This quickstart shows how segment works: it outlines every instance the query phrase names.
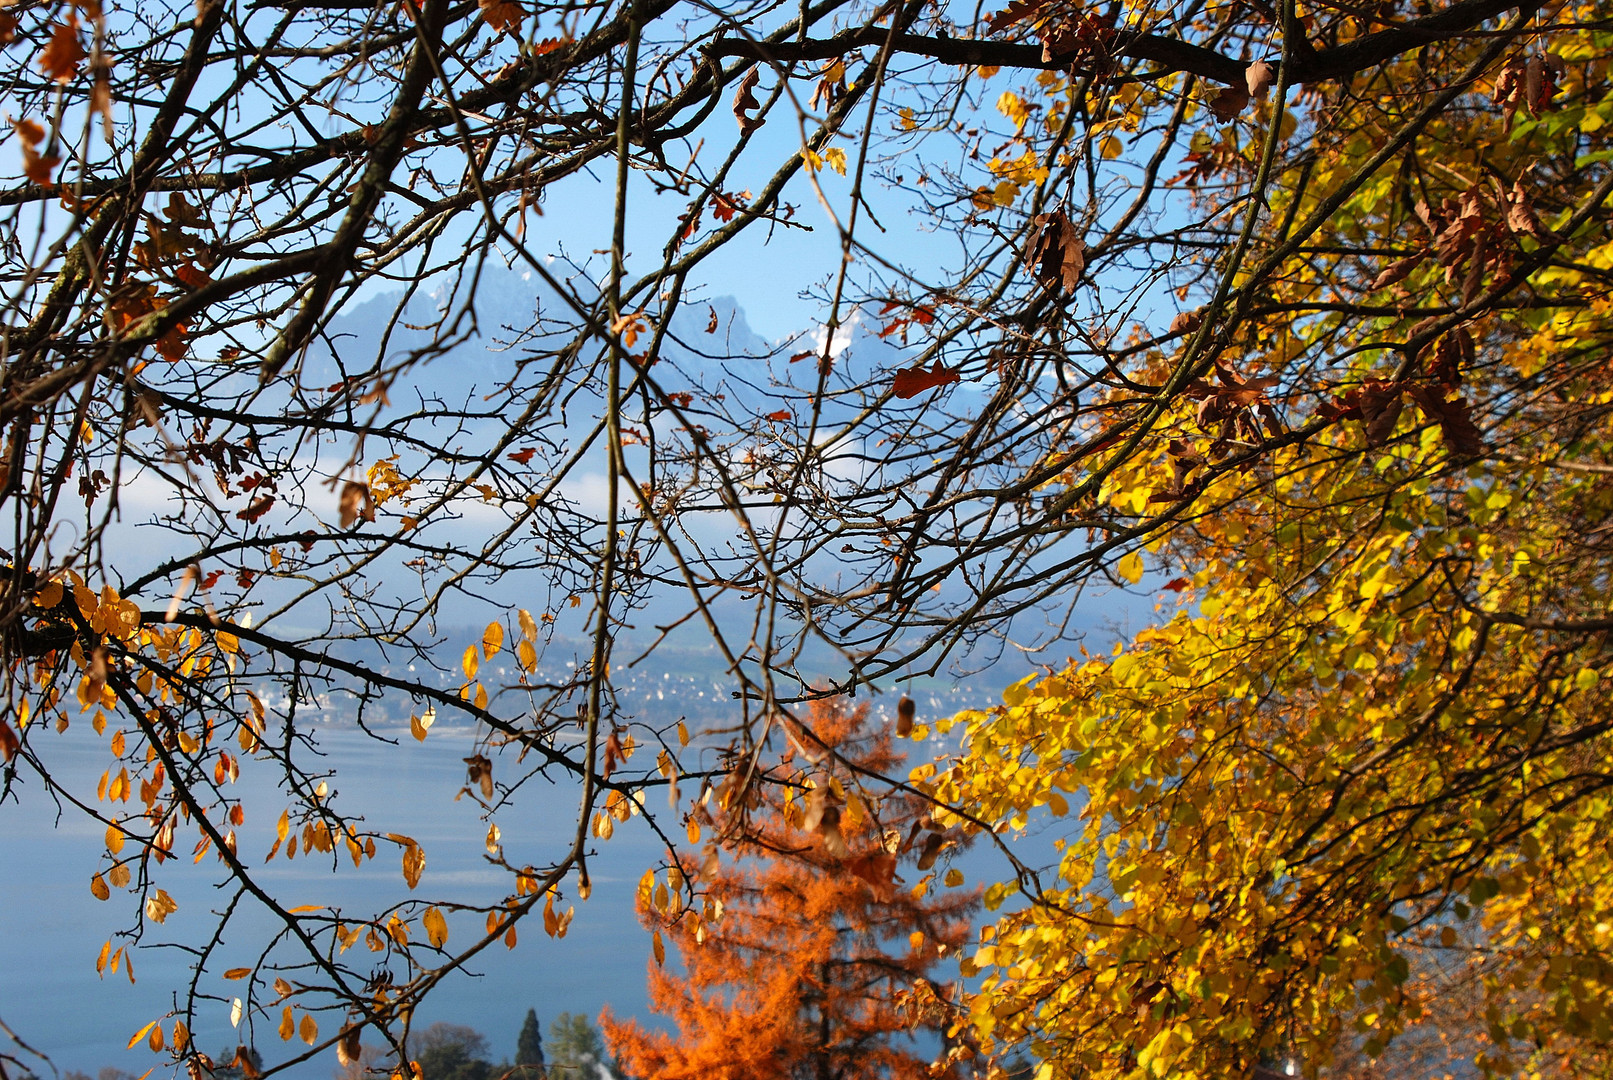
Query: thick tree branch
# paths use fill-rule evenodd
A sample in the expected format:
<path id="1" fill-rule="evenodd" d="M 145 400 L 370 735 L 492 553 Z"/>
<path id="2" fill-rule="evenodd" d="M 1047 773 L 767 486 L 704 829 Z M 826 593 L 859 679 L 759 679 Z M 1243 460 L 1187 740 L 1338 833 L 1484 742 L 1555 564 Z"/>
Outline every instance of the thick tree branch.
<path id="1" fill-rule="evenodd" d="M 1518 5 L 1515 0 L 1462 0 L 1442 12 L 1379 31 L 1320 53 L 1303 46 L 1296 48 L 1289 83 L 1295 85 L 1337 80 L 1377 65 L 1422 45 L 1459 35 Z M 1045 58 L 1041 46 L 1020 43 L 902 34 L 894 35 L 894 52 L 934 59 L 947 64 L 1054 70 L 1070 67 L 1070 54 Z M 1144 34 L 1133 36 L 1116 50 L 1116 55 L 1158 63 L 1166 72 L 1186 72 L 1221 84 L 1243 85 L 1247 63 L 1199 45 L 1168 36 Z M 739 56 L 780 63 L 834 58 L 860 47 L 881 47 L 890 35 L 886 28 L 866 25 L 829 38 L 770 44 L 747 39 L 723 38 L 706 50 L 711 56 Z"/>

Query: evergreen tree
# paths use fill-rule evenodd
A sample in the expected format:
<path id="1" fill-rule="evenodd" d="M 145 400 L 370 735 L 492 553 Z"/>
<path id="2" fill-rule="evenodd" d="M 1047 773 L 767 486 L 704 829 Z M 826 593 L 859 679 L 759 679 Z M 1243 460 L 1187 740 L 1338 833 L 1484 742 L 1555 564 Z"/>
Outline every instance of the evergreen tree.
<path id="1" fill-rule="evenodd" d="M 539 1022 L 534 1009 L 529 1008 L 518 1036 L 515 1057 L 515 1062 L 519 1075 L 525 1080 L 541 1080 L 546 1074 L 541 1032 Z"/>

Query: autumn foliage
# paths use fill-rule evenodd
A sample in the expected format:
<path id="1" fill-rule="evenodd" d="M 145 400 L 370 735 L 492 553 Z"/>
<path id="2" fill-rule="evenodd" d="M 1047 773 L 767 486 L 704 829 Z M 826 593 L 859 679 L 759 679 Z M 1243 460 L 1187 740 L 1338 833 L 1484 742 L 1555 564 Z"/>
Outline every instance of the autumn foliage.
<path id="1" fill-rule="evenodd" d="M 732 859 L 700 882 L 707 910 L 721 916 L 695 923 L 677 906 L 659 912 L 649 891 L 639 899 L 644 922 L 669 936 L 684 971 L 652 963 L 648 972 L 651 1006 L 676 1026 L 672 1035 L 606 1017 L 602 1027 L 625 1072 L 645 1080 L 884 1077 L 917 1079 L 947 1073 L 949 1050 L 955 1061 L 962 1048 L 948 1039 L 935 1073 L 929 1045 L 943 1042 L 932 1029 L 917 1046 L 911 1038 L 928 1001 L 951 993 L 924 980 L 940 960 L 956 956 L 978 898 L 974 892 L 936 889 L 935 846 L 925 856 L 928 814 L 922 802 L 902 795 L 874 801 L 859 791 L 864 771 L 888 772 L 900 763 L 889 733 L 869 722 L 869 705 L 816 701 L 794 752 L 769 775 L 777 784 L 753 811 L 755 828 L 732 847 Z M 901 880 L 894 871 L 924 862 L 917 882 Z M 825 827 L 823 808 L 845 809 Z"/>

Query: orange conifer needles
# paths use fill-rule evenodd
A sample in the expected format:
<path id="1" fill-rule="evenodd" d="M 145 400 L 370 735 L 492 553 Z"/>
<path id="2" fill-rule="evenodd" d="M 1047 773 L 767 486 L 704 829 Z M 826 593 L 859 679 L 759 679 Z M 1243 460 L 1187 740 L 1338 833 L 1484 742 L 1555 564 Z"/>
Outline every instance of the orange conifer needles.
<path id="1" fill-rule="evenodd" d="M 887 773 L 901 762 L 886 732 L 870 729 L 867 707 L 828 701 L 816 703 L 796 743 L 810 752 L 790 755 L 768 774 L 755 824 L 714 874 L 699 881 L 705 895 L 702 917 L 655 888 L 641 891 L 640 911 L 645 923 L 665 934 L 680 955 L 685 975 L 652 962 L 649 969 L 650 1002 L 677 1030 L 671 1035 L 602 1016 L 602 1029 L 624 1072 L 643 1079 L 817 1076 L 911 1078 L 945 1076 L 973 1050 L 944 1039 L 939 1072 L 906 1033 L 932 1025 L 923 1004 L 949 992 L 924 980 L 937 961 L 962 947 L 979 894 L 953 889 L 931 896 L 932 874 L 915 884 L 898 878 L 898 865 L 912 865 L 925 845 L 929 815 L 918 801 L 886 797 L 876 803 L 857 789 L 855 779 L 864 769 Z M 836 855 L 822 823 L 829 818 L 847 854 Z M 813 791 L 839 791 L 844 807 L 810 797 Z"/>

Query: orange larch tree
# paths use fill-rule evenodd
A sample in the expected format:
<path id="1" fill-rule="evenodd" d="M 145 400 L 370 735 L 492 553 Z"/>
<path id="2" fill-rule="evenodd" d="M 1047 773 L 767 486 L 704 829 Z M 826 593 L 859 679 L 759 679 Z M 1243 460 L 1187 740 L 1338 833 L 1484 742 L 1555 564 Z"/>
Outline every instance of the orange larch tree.
<path id="1" fill-rule="evenodd" d="M 684 975 L 653 962 L 648 969 L 651 1006 L 677 1028 L 674 1036 L 602 1016 L 606 1038 L 625 1073 L 648 1080 L 758 1080 L 773 1077 L 807 1080 L 951 1075 L 973 1052 L 927 1024 L 923 1002 L 951 990 L 925 979 L 937 962 L 956 954 L 969 930 L 978 894 L 955 889 L 931 896 L 932 866 L 949 840 L 930 827 L 927 806 L 902 796 L 873 799 L 860 790 L 859 776 L 889 772 L 901 763 L 888 731 L 868 723 L 868 706 L 832 699 L 813 703 L 808 729 L 795 728 L 784 760 L 755 784 L 749 826 L 731 846 L 732 861 L 709 859 L 699 878 L 705 897 L 700 916 L 647 875 L 638 900 L 642 918 L 659 934 L 666 933 L 683 962 Z M 925 872 L 915 884 L 901 879 L 899 865 Z"/>

